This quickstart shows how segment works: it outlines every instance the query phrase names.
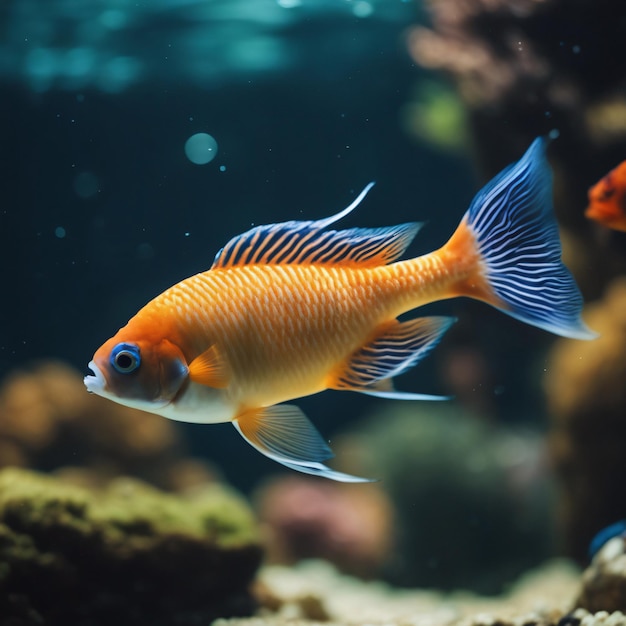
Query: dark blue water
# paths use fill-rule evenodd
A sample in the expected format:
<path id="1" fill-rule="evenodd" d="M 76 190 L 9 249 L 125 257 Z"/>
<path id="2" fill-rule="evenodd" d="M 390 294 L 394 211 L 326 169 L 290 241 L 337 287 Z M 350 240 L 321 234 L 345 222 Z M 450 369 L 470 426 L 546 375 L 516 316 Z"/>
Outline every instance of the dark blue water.
<path id="1" fill-rule="evenodd" d="M 62 359 L 84 372 L 94 350 L 149 300 L 180 279 L 208 268 L 216 252 L 229 238 L 254 224 L 327 216 L 345 207 L 370 180 L 378 183 L 347 225 L 376 226 L 416 220 L 428 222 L 409 251 L 413 254 L 434 250 L 451 234 L 480 183 L 469 150 L 451 151 L 415 137 L 407 126 L 407 106 L 446 90 L 444 81 L 416 67 L 407 53 L 406 34 L 423 17 L 415 3 L 396 1 L 317 2 L 300 0 L 101 2 L 14 0 L 0 10 L 0 92 L 1 218 L 3 293 L 0 314 L 0 376 L 42 358 Z M 517 374 L 534 354 L 517 349 L 541 335 L 479 304 L 446 303 L 441 312 L 463 317 L 455 341 L 482 345 L 498 375 L 491 383 L 498 402 L 509 408 L 508 420 L 526 414 L 533 401 Z M 188 429 L 197 451 L 232 466 L 232 456 L 243 459 L 239 485 L 251 483 L 257 469 L 272 465 L 242 443 L 232 428 L 181 426 Z M 302 407 L 326 433 L 355 419 L 376 401 L 351 394 L 327 394 L 302 401 Z M 404 388 L 426 393 L 448 393 L 434 357 L 405 379 Z M 211 160 L 202 165 L 185 147 L 189 138 L 200 133 L 212 137 Z"/>

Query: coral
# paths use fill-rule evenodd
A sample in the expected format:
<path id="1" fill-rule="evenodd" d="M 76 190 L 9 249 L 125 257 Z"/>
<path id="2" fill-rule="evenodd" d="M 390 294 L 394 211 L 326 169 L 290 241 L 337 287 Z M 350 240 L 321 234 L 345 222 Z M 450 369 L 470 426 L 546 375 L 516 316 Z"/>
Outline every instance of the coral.
<path id="1" fill-rule="evenodd" d="M 254 609 L 248 587 L 260 563 L 261 553 L 254 521 L 248 508 L 238 496 L 224 488 L 215 485 L 179 496 L 167 495 L 134 479 L 117 479 L 102 491 L 87 490 L 49 477 L 19 469 L 0 470 L 0 611 L 5 623 L 36 624 L 109 624 L 113 622 L 158 625 L 179 625 L 205 623 L 218 616 L 247 615 Z"/>
<path id="2" fill-rule="evenodd" d="M 454 404 L 427 404 L 397 403 L 371 415 L 350 437 L 351 446 L 361 448 L 361 459 L 355 452 L 353 465 L 341 469 L 362 475 L 379 477 L 395 509 L 394 547 L 384 566 L 385 578 L 397 584 L 448 589 L 464 588 L 485 593 L 496 593 L 509 581 L 530 566 L 539 562 L 549 554 L 551 539 L 550 499 L 553 493 L 544 458 L 542 437 L 536 434 L 508 431 L 480 421 Z M 347 459 L 350 455 L 341 449 L 338 458 Z"/>
<path id="3" fill-rule="evenodd" d="M 270 481 L 258 491 L 256 496 L 258 515 L 266 530 L 266 546 L 269 563 L 293 563 L 306 558 L 325 558 L 345 572 L 363 577 L 372 577 L 378 573 L 389 554 L 392 531 L 392 507 L 383 490 L 377 485 L 350 485 L 290 476 Z"/>
<path id="4" fill-rule="evenodd" d="M 626 75 L 622 67 L 616 67 L 612 61 L 626 54 L 623 22 L 612 17 L 622 9 L 619 0 L 578 0 L 574 2 L 567 0 L 466 0 L 430 0 L 426 2 L 432 23 L 431 27 L 416 27 L 409 36 L 409 48 L 413 57 L 421 66 L 443 72 L 453 78 L 459 93 L 474 118 L 476 124 L 507 119 L 510 136 L 534 126 L 549 129 L 557 125 L 564 133 L 587 136 L 588 141 L 626 141 L 626 126 L 620 116 L 607 117 L 602 131 L 598 133 L 593 123 L 588 126 L 586 114 L 595 110 L 603 103 L 624 103 L 622 88 Z M 612 121 L 611 136 L 603 136 Z"/>
<path id="5" fill-rule="evenodd" d="M 612 612 L 619 611 L 626 613 L 626 542 L 624 537 L 615 537 L 607 542 L 594 558 L 592 562 L 583 574 L 582 586 L 576 600 L 575 605 L 591 612 L 606 611 Z"/>
<path id="6" fill-rule="evenodd" d="M 612 283 L 603 300 L 586 308 L 585 317 L 591 327 L 601 335 L 593 343 L 562 339 L 556 343 L 549 357 L 545 385 L 552 422 L 550 445 L 553 461 L 561 482 L 560 527 L 567 552 L 581 560 L 585 559 L 589 542 L 599 530 L 626 516 L 626 503 L 623 497 L 623 488 L 626 477 L 626 419 L 626 279 L 618 279 Z"/>
<path id="7" fill-rule="evenodd" d="M 49 470 L 67 465 L 69 460 L 73 465 L 91 469 L 91 476 L 95 480 L 126 474 L 137 476 L 161 487 L 175 489 L 191 483 L 198 484 L 212 477 L 205 464 L 182 459 L 184 450 L 173 422 L 143 412 L 128 408 L 87 393 L 80 374 L 68 366 L 58 362 L 43 362 L 28 371 L 18 371 L 6 377 L 0 390 L 0 467 L 18 466 Z"/>
<path id="8" fill-rule="evenodd" d="M 410 36 L 410 49 L 415 60 L 423 66 L 432 69 L 443 70 L 455 77 L 462 97 L 473 109 L 505 100 L 521 81 L 533 84 L 545 84 L 548 79 L 549 66 L 539 53 L 536 43 L 528 37 L 528 19 L 545 3 L 541 0 L 531 0 L 514 2 L 471 0 L 460 3 L 453 0 L 438 0 L 427 3 L 433 22 L 433 29 L 417 27 Z M 489 34 L 489 27 L 497 24 L 500 28 Z"/>

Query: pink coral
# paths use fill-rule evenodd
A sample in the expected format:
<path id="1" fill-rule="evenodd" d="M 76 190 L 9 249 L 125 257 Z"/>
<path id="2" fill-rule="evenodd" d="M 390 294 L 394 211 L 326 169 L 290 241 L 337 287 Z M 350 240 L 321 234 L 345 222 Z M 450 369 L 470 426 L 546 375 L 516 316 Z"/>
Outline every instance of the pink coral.
<path id="1" fill-rule="evenodd" d="M 257 496 L 259 516 L 266 529 L 269 560 L 282 563 L 292 563 L 304 558 L 325 558 L 346 572 L 364 577 L 373 576 L 378 572 L 389 552 L 392 521 L 391 505 L 383 492 L 376 485 L 358 486 L 316 481 L 297 477 L 276 479 L 261 489 Z"/>

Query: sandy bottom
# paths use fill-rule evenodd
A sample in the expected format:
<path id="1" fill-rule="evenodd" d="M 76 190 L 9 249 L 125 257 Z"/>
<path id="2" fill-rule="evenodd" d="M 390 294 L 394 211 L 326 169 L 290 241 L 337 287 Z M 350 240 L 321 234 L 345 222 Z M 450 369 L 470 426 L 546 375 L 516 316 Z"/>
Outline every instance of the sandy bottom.
<path id="1" fill-rule="evenodd" d="M 481 597 L 466 592 L 442 593 L 420 590 L 406 590 L 394 588 L 380 582 L 365 582 L 339 574 L 331 565 L 318 561 L 305 562 L 295 567 L 266 566 L 260 574 L 258 587 L 263 606 L 256 617 L 245 619 L 219 620 L 213 626 L 281 626 L 288 623 L 294 625 L 321 622 L 328 624 L 365 626 L 626 626 L 626 618 L 620 613 L 598 613 L 593 616 L 580 609 L 572 614 L 573 602 L 580 585 L 580 571 L 568 561 L 554 560 L 523 576 L 507 593 L 497 597 Z"/>

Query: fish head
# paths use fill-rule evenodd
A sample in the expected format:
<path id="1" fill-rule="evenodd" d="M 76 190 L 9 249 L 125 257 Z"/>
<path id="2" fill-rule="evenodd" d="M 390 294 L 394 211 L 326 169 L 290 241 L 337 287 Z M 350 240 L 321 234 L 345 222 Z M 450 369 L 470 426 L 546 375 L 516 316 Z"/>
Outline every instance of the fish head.
<path id="1" fill-rule="evenodd" d="M 84 378 L 84 383 L 88 391 L 127 406 L 153 412 L 170 404 L 188 380 L 188 367 L 182 351 L 173 343 L 165 339 L 156 342 L 142 339 L 123 337 L 119 333 L 99 347 L 87 367 L 94 373 Z"/>
<path id="2" fill-rule="evenodd" d="M 592 187 L 588 190 L 588 206 L 585 212 L 586 217 L 616 230 L 626 230 L 626 161 L 610 172 Z"/>
<path id="3" fill-rule="evenodd" d="M 618 190 L 617 187 L 615 172 L 611 171 L 606 175 L 597 183 L 589 189 L 588 196 L 590 202 L 606 202 L 611 200 L 615 195 Z"/>

